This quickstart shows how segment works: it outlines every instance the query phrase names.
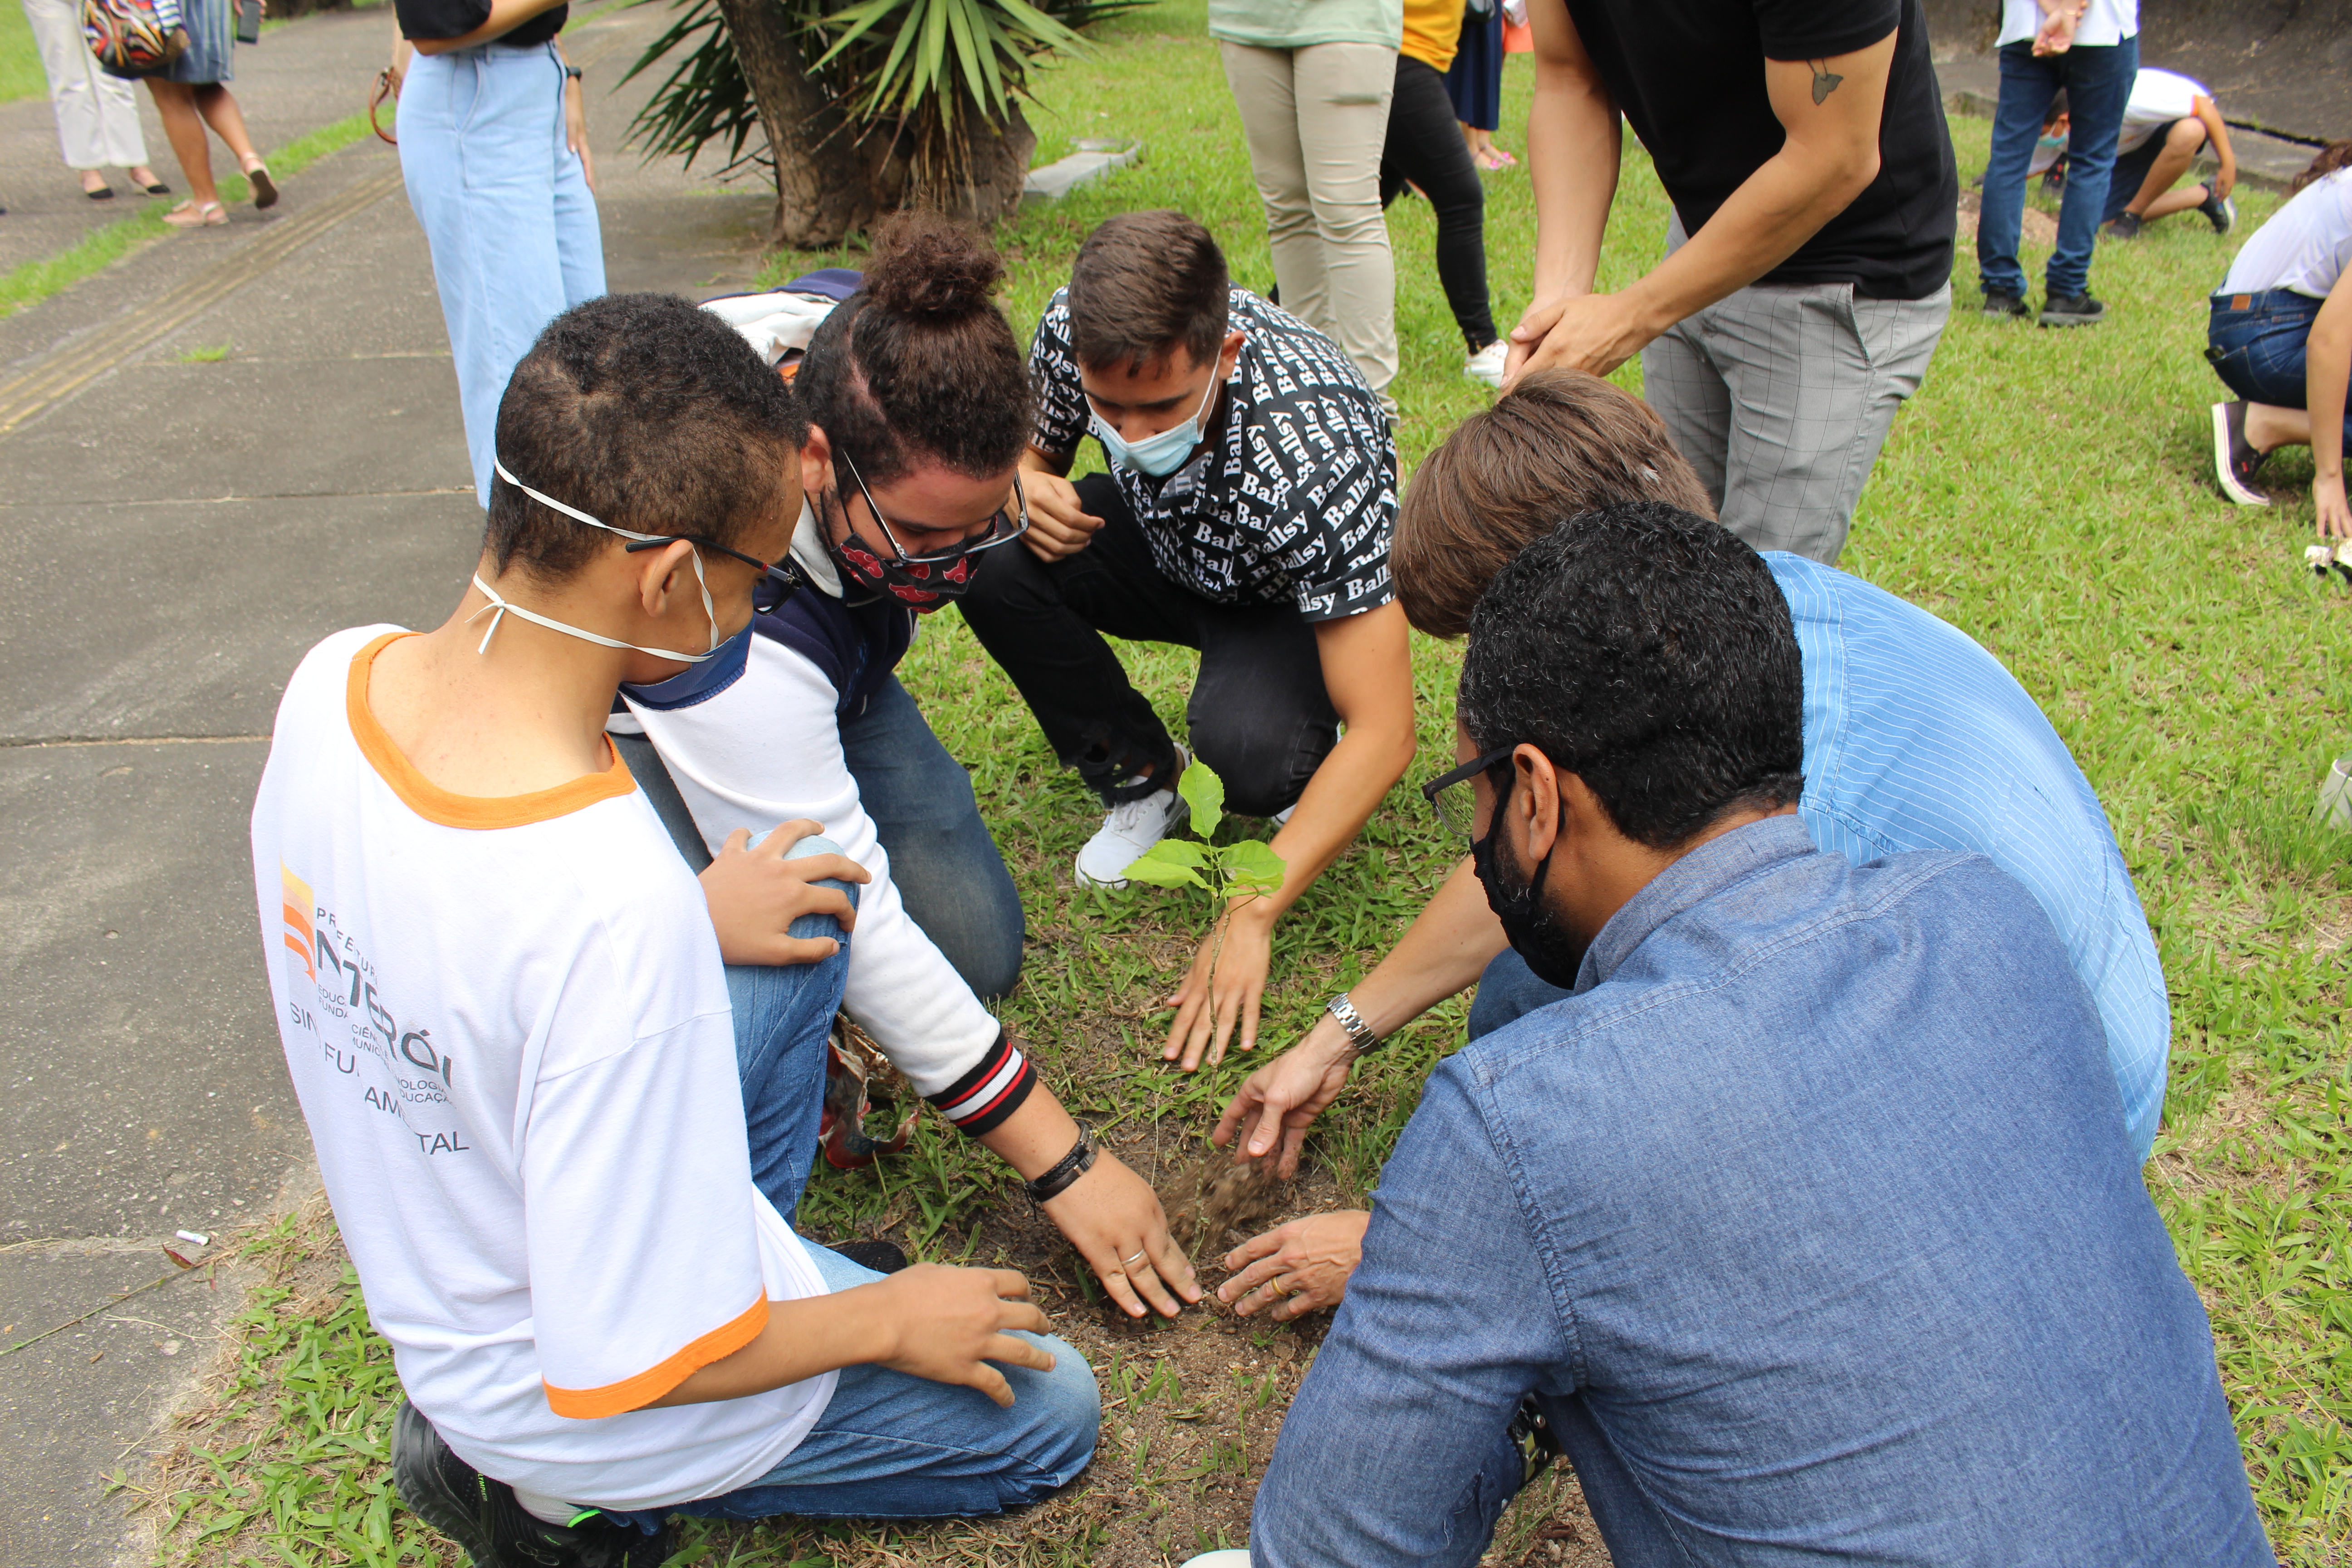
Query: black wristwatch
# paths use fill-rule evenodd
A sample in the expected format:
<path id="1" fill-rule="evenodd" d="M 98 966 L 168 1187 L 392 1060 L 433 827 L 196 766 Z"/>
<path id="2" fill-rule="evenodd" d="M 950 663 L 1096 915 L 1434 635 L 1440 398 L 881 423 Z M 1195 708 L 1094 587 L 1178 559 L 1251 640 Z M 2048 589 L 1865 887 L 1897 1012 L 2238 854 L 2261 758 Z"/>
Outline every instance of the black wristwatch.
<path id="1" fill-rule="evenodd" d="M 583 77 L 583 68 L 579 66 L 566 64 L 564 74 L 567 79 L 575 81 L 582 80 Z"/>
<path id="2" fill-rule="evenodd" d="M 1074 1184 L 1096 1163 L 1097 1152 L 1093 1127 L 1083 1119 L 1075 1119 L 1078 1131 L 1078 1142 L 1059 1162 L 1034 1179 L 1024 1184 L 1026 1194 L 1033 1204 L 1041 1206 Z"/>

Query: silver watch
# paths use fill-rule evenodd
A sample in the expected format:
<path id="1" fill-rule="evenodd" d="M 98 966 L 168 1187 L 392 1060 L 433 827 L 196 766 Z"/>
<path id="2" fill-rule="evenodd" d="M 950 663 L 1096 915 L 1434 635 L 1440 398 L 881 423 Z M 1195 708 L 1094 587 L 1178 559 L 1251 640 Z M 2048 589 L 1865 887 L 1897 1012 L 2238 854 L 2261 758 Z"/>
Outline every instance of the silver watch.
<path id="1" fill-rule="evenodd" d="M 1372 1031 L 1361 1017 L 1347 994 L 1343 993 L 1332 998 L 1327 1005 L 1327 1012 L 1338 1021 L 1351 1041 L 1358 1055 L 1365 1054 L 1383 1044 L 1382 1037 Z"/>

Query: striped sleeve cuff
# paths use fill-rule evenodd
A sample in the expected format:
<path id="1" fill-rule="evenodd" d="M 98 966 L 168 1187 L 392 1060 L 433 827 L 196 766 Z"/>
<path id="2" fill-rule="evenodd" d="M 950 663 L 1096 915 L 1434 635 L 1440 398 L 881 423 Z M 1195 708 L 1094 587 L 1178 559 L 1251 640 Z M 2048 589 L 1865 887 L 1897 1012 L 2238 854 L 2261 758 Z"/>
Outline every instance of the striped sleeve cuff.
<path id="1" fill-rule="evenodd" d="M 1037 1082 L 1034 1068 L 1008 1036 L 1000 1032 L 993 1045 L 974 1068 L 943 1091 L 928 1098 L 961 1132 L 977 1138 L 1002 1124 L 1024 1101 Z"/>

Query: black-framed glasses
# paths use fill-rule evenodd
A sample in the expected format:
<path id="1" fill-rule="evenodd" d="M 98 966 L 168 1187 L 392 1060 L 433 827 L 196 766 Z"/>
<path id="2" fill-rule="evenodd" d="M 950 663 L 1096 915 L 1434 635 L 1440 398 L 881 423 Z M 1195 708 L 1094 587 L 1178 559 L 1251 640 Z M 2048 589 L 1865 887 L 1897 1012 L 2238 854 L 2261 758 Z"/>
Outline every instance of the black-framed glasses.
<path id="1" fill-rule="evenodd" d="M 1475 810 L 1474 783 L 1476 777 L 1511 758 L 1517 748 L 1515 743 L 1487 752 L 1423 784 L 1422 792 L 1444 825 L 1467 840 L 1475 837 Z"/>
<path id="2" fill-rule="evenodd" d="M 946 550 L 919 554 L 908 553 L 898 538 L 897 530 L 873 498 L 855 463 L 845 451 L 836 449 L 835 456 L 845 467 L 894 552 L 897 565 L 950 564 L 963 557 L 997 547 L 1024 535 L 1031 524 L 1025 503 L 1025 491 L 1016 473 L 1013 479 L 1014 509 L 999 508 L 989 519 L 988 532 L 975 539 L 961 540 Z"/>
<path id="3" fill-rule="evenodd" d="M 764 562 L 701 535 L 681 533 L 649 537 L 625 543 L 625 552 L 635 553 L 682 541 L 753 567 L 761 574 L 755 581 L 751 592 L 752 608 L 758 614 L 772 613 L 795 594 L 804 582 L 798 567 L 788 558 L 773 563 Z"/>

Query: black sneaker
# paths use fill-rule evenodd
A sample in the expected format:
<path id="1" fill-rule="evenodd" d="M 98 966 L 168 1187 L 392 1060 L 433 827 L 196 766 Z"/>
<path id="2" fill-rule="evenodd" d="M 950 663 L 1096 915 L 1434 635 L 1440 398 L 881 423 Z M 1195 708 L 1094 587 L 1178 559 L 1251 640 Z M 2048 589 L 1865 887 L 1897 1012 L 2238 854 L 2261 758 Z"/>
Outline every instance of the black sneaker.
<path id="1" fill-rule="evenodd" d="M 2219 486 L 2227 497 L 2241 506 L 2268 506 L 2271 500 L 2267 494 L 2253 488 L 2252 483 L 2268 455 L 2253 448 L 2245 439 L 2244 426 L 2247 405 L 2242 400 L 2211 405 L 2214 459 Z"/>
<path id="2" fill-rule="evenodd" d="M 675 1550 L 668 1529 L 650 1537 L 631 1526 L 613 1524 L 588 1510 L 570 1526 L 549 1525 L 522 1509 L 509 1486 L 481 1475 L 450 1450 L 426 1418 L 404 1399 L 396 1417 L 392 1460 L 395 1487 L 405 1506 L 467 1552 L 475 1568 L 657 1568 Z"/>
<path id="3" fill-rule="evenodd" d="M 2140 216 L 2126 211 L 2119 214 L 2105 225 L 2105 232 L 2109 237 L 2126 240 L 2140 237 L 2145 223 Z"/>
<path id="4" fill-rule="evenodd" d="M 1985 291 L 1981 310 L 1984 316 L 2000 320 L 2020 319 L 2028 316 L 2032 313 L 2021 293 L 1990 289 Z"/>
<path id="5" fill-rule="evenodd" d="M 871 1271 L 885 1275 L 894 1274 L 908 1267 L 908 1260 L 904 1251 L 892 1242 L 880 1238 L 859 1238 L 831 1246 L 829 1249 Z"/>
<path id="6" fill-rule="evenodd" d="M 2053 296 L 2046 299 L 2038 317 L 2038 325 L 2044 328 L 2079 326 L 2095 324 L 2105 320 L 2105 304 L 2085 293 L 2068 296 Z"/>
<path id="7" fill-rule="evenodd" d="M 2235 225 L 2236 213 L 2233 199 L 2214 195 L 2212 186 L 2205 185 L 2206 198 L 2196 209 L 2207 217 L 2216 234 L 2228 234 Z"/>

